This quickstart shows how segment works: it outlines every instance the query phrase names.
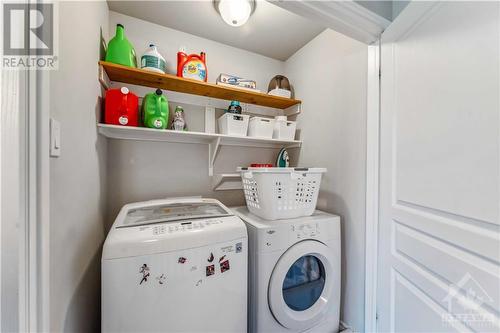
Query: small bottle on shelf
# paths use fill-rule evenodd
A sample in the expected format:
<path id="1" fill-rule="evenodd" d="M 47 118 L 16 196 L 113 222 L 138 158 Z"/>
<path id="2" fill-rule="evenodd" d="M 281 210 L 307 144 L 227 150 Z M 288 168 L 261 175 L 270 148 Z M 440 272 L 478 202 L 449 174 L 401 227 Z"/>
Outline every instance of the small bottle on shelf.
<path id="1" fill-rule="evenodd" d="M 174 112 L 174 116 L 172 121 L 171 128 L 172 130 L 181 131 L 187 131 L 187 124 L 185 120 L 183 108 L 181 106 L 177 106 Z"/>

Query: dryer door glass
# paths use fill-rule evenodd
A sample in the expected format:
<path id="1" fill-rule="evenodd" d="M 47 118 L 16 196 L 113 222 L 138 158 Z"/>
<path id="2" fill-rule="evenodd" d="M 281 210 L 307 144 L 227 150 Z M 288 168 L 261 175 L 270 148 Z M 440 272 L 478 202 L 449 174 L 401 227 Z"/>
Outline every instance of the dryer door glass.
<path id="1" fill-rule="evenodd" d="M 270 278 L 268 289 L 268 295 L 269 307 L 275 319 L 285 327 L 297 331 L 302 331 L 310 328 L 322 321 L 328 315 L 332 300 L 333 292 L 339 282 L 337 268 L 337 258 L 333 249 L 316 240 L 304 240 L 290 247 L 277 261 Z"/>
<path id="2" fill-rule="evenodd" d="M 312 255 L 306 255 L 295 261 L 286 274 L 283 284 L 283 297 L 286 304 L 292 309 L 296 311 L 302 311 L 307 309 L 316 303 L 317 299 L 321 296 L 325 283 L 325 269 L 320 259 Z"/>

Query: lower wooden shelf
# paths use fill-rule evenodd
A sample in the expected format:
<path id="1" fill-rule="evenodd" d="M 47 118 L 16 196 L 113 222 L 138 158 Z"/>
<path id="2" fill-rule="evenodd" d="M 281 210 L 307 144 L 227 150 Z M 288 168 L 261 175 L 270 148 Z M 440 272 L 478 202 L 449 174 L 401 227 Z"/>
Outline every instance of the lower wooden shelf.
<path id="1" fill-rule="evenodd" d="M 133 127 L 103 124 L 98 124 L 99 133 L 104 136 L 113 139 L 144 141 L 155 141 L 179 143 L 194 144 L 207 144 L 209 151 L 209 175 L 213 177 L 213 166 L 219 150 L 220 146 L 260 147 L 261 148 L 299 148 L 303 142 L 299 140 L 287 140 L 271 139 L 248 137 L 242 137 L 211 133 L 182 131 L 162 130 L 140 127 Z"/>

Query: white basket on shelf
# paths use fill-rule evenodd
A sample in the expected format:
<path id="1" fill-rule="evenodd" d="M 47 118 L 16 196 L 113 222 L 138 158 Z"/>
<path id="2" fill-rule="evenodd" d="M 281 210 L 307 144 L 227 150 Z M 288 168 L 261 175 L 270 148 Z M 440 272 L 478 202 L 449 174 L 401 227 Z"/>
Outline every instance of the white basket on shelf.
<path id="1" fill-rule="evenodd" d="M 248 209 L 252 213 L 264 219 L 271 220 L 294 218 L 312 215 L 315 210 L 321 181 L 322 174 L 327 171 L 325 168 L 237 168 L 241 174 L 244 193 Z"/>
<path id="2" fill-rule="evenodd" d="M 263 138 L 271 139 L 273 136 L 273 132 L 275 120 L 267 118 L 261 117 L 251 117 L 249 123 L 248 132 L 248 136 L 252 137 Z"/>
<path id="3" fill-rule="evenodd" d="M 218 119 L 219 133 L 227 135 L 238 136 L 246 136 L 247 134 L 250 115 L 235 114 L 227 112 L 225 113 Z"/>
<path id="4" fill-rule="evenodd" d="M 288 121 L 286 116 L 278 116 L 276 117 L 275 118 L 275 122 L 273 132 L 273 139 L 287 140 L 292 141 L 290 140 L 294 140 L 295 136 L 296 128 L 296 122 L 294 121 Z"/>

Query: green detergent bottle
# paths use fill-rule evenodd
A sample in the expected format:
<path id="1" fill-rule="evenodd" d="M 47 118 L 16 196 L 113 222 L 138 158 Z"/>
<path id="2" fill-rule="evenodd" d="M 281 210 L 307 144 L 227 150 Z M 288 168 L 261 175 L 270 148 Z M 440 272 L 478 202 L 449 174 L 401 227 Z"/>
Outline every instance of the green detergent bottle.
<path id="1" fill-rule="evenodd" d="M 137 61 L 135 52 L 134 48 L 124 34 L 124 26 L 120 24 L 117 24 L 115 37 L 114 37 L 109 41 L 105 59 L 106 61 L 130 67 L 137 67 Z"/>
<path id="2" fill-rule="evenodd" d="M 151 128 L 160 129 L 164 129 L 167 127 L 169 115 L 169 109 L 168 102 L 167 98 L 163 95 L 161 89 L 157 89 L 155 93 L 149 93 L 143 98 L 142 109 L 143 122 L 144 126 Z"/>

